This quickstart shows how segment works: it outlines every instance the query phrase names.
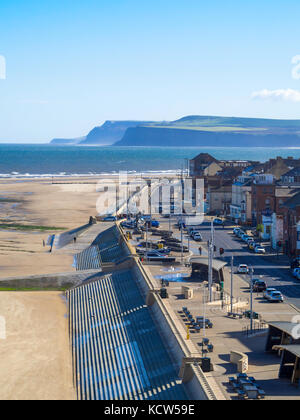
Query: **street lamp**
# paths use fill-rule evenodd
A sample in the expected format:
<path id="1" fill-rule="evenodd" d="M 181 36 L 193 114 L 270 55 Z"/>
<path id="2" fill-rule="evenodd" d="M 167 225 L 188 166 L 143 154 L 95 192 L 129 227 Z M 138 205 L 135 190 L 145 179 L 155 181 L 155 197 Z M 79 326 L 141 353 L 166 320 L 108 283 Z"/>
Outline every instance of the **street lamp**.
<path id="1" fill-rule="evenodd" d="M 251 334 L 253 331 L 253 275 L 254 271 L 253 267 L 250 267 L 250 328 Z"/>
<path id="2" fill-rule="evenodd" d="M 231 311 L 229 312 L 233 313 L 233 274 L 234 258 L 232 254 L 231 261 Z"/>

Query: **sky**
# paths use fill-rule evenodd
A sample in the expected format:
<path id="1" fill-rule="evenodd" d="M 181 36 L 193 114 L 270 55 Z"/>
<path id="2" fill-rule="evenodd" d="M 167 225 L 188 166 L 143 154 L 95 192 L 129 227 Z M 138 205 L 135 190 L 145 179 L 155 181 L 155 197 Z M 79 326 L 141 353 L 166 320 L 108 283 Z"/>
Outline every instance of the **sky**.
<path id="1" fill-rule="evenodd" d="M 95 126 L 100 125 L 106 120 L 174 120 L 187 115 L 214 115 L 300 119 L 300 0 L 209 0 L 72 0 L 0 0 L 0 142 L 47 142 L 56 137 L 72 138 L 85 135 Z"/>

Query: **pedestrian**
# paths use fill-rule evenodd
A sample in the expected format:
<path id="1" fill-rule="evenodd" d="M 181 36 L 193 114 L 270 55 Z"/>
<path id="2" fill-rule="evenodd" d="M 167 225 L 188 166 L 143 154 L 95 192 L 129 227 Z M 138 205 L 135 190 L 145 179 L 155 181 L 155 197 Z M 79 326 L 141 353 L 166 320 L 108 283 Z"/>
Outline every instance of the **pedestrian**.
<path id="1" fill-rule="evenodd" d="M 74 237 L 74 243 L 76 243 L 76 237 Z"/>
<path id="2" fill-rule="evenodd" d="M 200 257 L 202 254 L 202 247 L 200 245 L 199 250 Z"/>
<path id="3" fill-rule="evenodd" d="M 43 247 L 45 247 L 45 240 L 43 240 Z"/>

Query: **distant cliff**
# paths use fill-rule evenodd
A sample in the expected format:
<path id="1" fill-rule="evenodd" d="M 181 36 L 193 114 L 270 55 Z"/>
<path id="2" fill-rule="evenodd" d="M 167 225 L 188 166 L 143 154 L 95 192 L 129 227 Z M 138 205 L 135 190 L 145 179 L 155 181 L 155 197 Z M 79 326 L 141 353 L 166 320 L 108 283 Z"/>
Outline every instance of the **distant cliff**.
<path id="1" fill-rule="evenodd" d="M 167 146 L 174 147 L 191 146 L 196 147 L 201 146 L 224 147 L 300 147 L 300 120 L 280 120 L 226 117 L 198 116 L 189 116 L 173 122 L 154 123 L 136 127 L 128 128 L 121 141 L 115 143 L 115 146 Z"/>
<path id="2" fill-rule="evenodd" d="M 222 147 L 291 147 L 300 146 L 300 136 L 289 134 L 285 135 L 267 134 L 250 134 L 200 131 L 198 130 L 182 130 L 167 128 L 138 127 L 128 129 L 120 142 L 115 143 L 115 146 L 161 146 L 180 147 L 184 146 L 195 147 L 201 146 Z"/>
<path id="3" fill-rule="evenodd" d="M 89 145 L 142 146 L 163 146 L 178 147 L 189 146 L 197 147 L 201 146 L 224 147 L 300 147 L 300 120 L 283 120 L 210 116 L 188 116 L 178 120 L 169 122 L 125 121 L 106 121 L 102 126 L 96 127 L 89 132 L 87 136 L 77 139 L 54 139 L 50 144 Z"/>
<path id="4" fill-rule="evenodd" d="M 93 130 L 92 129 L 84 140 L 79 143 L 85 145 L 111 145 L 118 141 L 122 139 L 127 129 L 133 127 L 140 125 L 148 124 L 150 122 L 138 121 L 106 121 L 102 126 L 96 127 Z"/>

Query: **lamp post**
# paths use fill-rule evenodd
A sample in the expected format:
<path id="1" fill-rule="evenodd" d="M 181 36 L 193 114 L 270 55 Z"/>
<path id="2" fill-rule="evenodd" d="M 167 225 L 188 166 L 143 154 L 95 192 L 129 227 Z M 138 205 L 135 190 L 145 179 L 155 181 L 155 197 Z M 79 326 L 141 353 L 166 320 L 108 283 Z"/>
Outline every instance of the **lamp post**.
<path id="1" fill-rule="evenodd" d="M 254 270 L 252 266 L 250 269 L 250 328 L 251 334 L 253 331 L 253 274 Z"/>
<path id="2" fill-rule="evenodd" d="M 233 313 L 233 274 L 234 258 L 232 254 L 231 261 L 231 313 Z"/>
<path id="3" fill-rule="evenodd" d="M 211 223 L 211 238 L 209 242 L 208 251 L 208 276 L 209 296 L 209 301 L 212 302 L 212 293 L 213 273 L 213 269 L 212 264 L 213 266 L 214 248 L 214 237 L 213 220 Z"/>

